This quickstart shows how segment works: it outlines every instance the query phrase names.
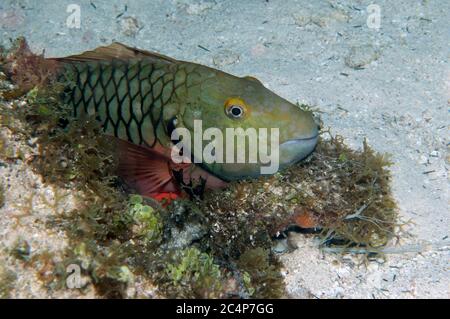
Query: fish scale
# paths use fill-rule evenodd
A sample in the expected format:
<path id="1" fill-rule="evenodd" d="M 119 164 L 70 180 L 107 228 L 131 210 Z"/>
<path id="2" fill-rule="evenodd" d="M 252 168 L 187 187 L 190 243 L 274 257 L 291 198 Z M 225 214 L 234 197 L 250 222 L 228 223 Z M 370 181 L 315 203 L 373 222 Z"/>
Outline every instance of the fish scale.
<path id="1" fill-rule="evenodd" d="M 74 107 L 74 115 L 78 117 L 87 115 L 96 117 L 102 124 L 103 128 L 106 133 L 138 145 L 154 146 L 157 140 L 157 128 L 161 123 L 164 107 L 170 102 L 176 91 L 183 87 L 187 79 L 186 70 L 182 68 L 169 68 L 167 64 L 161 63 L 159 64 L 139 59 L 137 60 L 123 61 L 119 60 L 82 63 L 74 62 L 66 65 L 66 71 L 63 75 L 63 80 L 70 84 L 66 93 L 65 102 Z"/>

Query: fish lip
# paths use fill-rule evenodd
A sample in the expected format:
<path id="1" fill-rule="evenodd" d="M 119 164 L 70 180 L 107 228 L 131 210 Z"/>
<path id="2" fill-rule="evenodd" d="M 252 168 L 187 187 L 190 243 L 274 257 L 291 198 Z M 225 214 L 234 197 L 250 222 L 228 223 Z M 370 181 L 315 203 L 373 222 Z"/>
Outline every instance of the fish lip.
<path id="1" fill-rule="evenodd" d="M 284 145 L 301 141 L 305 141 L 317 140 L 319 136 L 319 134 L 317 134 L 311 137 L 305 138 L 303 138 L 291 139 L 284 142 L 280 144 L 280 146 Z"/>
<path id="2" fill-rule="evenodd" d="M 287 155 L 283 162 L 280 163 L 281 168 L 285 167 L 298 162 L 302 160 L 308 156 L 313 152 L 316 147 L 319 138 L 319 134 L 310 137 L 304 138 L 291 139 L 284 142 L 279 145 L 281 154 L 283 154 L 283 151 L 286 151 L 288 153 L 284 153 Z"/>

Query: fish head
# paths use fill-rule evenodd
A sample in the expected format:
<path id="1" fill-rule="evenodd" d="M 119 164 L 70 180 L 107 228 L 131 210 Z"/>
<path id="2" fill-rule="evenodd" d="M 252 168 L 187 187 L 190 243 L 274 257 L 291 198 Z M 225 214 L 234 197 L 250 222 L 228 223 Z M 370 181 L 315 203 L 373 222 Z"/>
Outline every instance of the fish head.
<path id="1" fill-rule="evenodd" d="M 265 174 L 261 168 L 271 165 L 259 155 L 264 151 L 266 155 L 270 155 L 270 160 L 279 162 L 274 165 L 276 171 L 266 170 L 270 174 L 306 158 L 314 149 L 318 140 L 318 126 L 314 119 L 312 112 L 307 111 L 277 95 L 268 89 L 257 79 L 250 77 L 239 78 L 229 74 L 207 68 L 209 75 L 190 91 L 180 124 L 191 132 L 190 148 L 185 146 L 190 152 L 191 157 L 202 167 L 211 173 L 227 181 L 255 177 Z M 217 148 L 213 149 L 217 160 L 210 163 L 205 159 L 205 148 L 214 139 L 222 139 L 224 145 L 220 153 Z M 195 131 L 197 122 L 197 134 L 199 120 L 202 126 L 202 132 L 206 134 L 208 129 L 215 129 L 204 136 L 201 148 L 195 148 Z M 245 141 L 244 145 L 238 143 L 238 138 L 234 138 L 234 143 L 230 143 L 228 132 L 244 133 Z M 254 150 L 254 146 L 258 155 L 256 161 L 251 159 L 250 153 Z M 244 152 L 244 161 L 238 159 L 239 151 Z M 217 131 L 222 132 L 221 137 L 215 136 Z M 276 129 L 279 133 L 276 140 Z M 232 152 L 232 157 L 228 158 Z M 278 144 L 276 148 L 274 143 Z"/>

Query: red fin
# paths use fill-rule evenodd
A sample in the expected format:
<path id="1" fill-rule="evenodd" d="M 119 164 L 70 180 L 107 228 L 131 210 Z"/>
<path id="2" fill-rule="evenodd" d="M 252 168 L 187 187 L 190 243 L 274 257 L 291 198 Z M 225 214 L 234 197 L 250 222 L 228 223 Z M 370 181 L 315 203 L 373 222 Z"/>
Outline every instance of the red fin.
<path id="1" fill-rule="evenodd" d="M 142 195 L 158 199 L 161 193 L 167 193 L 180 194 L 180 190 L 172 175 L 169 167 L 171 159 L 154 149 L 138 146 L 118 139 L 119 155 L 119 175 L 124 179 L 126 184 L 133 188 Z"/>
<path id="2" fill-rule="evenodd" d="M 170 193 L 160 193 L 156 194 L 153 198 L 159 201 L 168 200 L 168 201 L 176 199 L 182 197 L 176 193 L 172 193 L 168 192 Z"/>

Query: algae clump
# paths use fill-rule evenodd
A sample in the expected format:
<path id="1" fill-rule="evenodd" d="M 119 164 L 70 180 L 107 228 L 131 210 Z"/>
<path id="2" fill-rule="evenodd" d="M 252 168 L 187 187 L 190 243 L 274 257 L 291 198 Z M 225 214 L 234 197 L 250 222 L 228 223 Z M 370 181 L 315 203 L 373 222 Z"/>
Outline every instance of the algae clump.
<path id="1" fill-rule="evenodd" d="M 275 260 L 271 260 L 272 256 L 262 248 L 258 247 L 259 248 L 250 249 L 243 253 L 238 260 L 238 267 L 244 272 L 243 281 L 250 297 L 253 298 L 281 298 L 284 293 L 284 285 L 283 278 L 279 270 L 279 263 Z"/>
<path id="2" fill-rule="evenodd" d="M 173 258 L 174 262 L 167 265 L 167 276 L 171 281 L 172 289 L 176 289 L 179 291 L 185 291 L 187 294 L 183 297 L 194 298 L 215 298 L 220 297 L 223 279 L 219 266 L 215 264 L 213 259 L 209 254 L 200 252 L 196 247 L 191 247 L 174 253 Z M 174 296 L 180 297 L 178 292 Z M 186 289 L 181 289 L 179 288 L 185 286 Z"/>

